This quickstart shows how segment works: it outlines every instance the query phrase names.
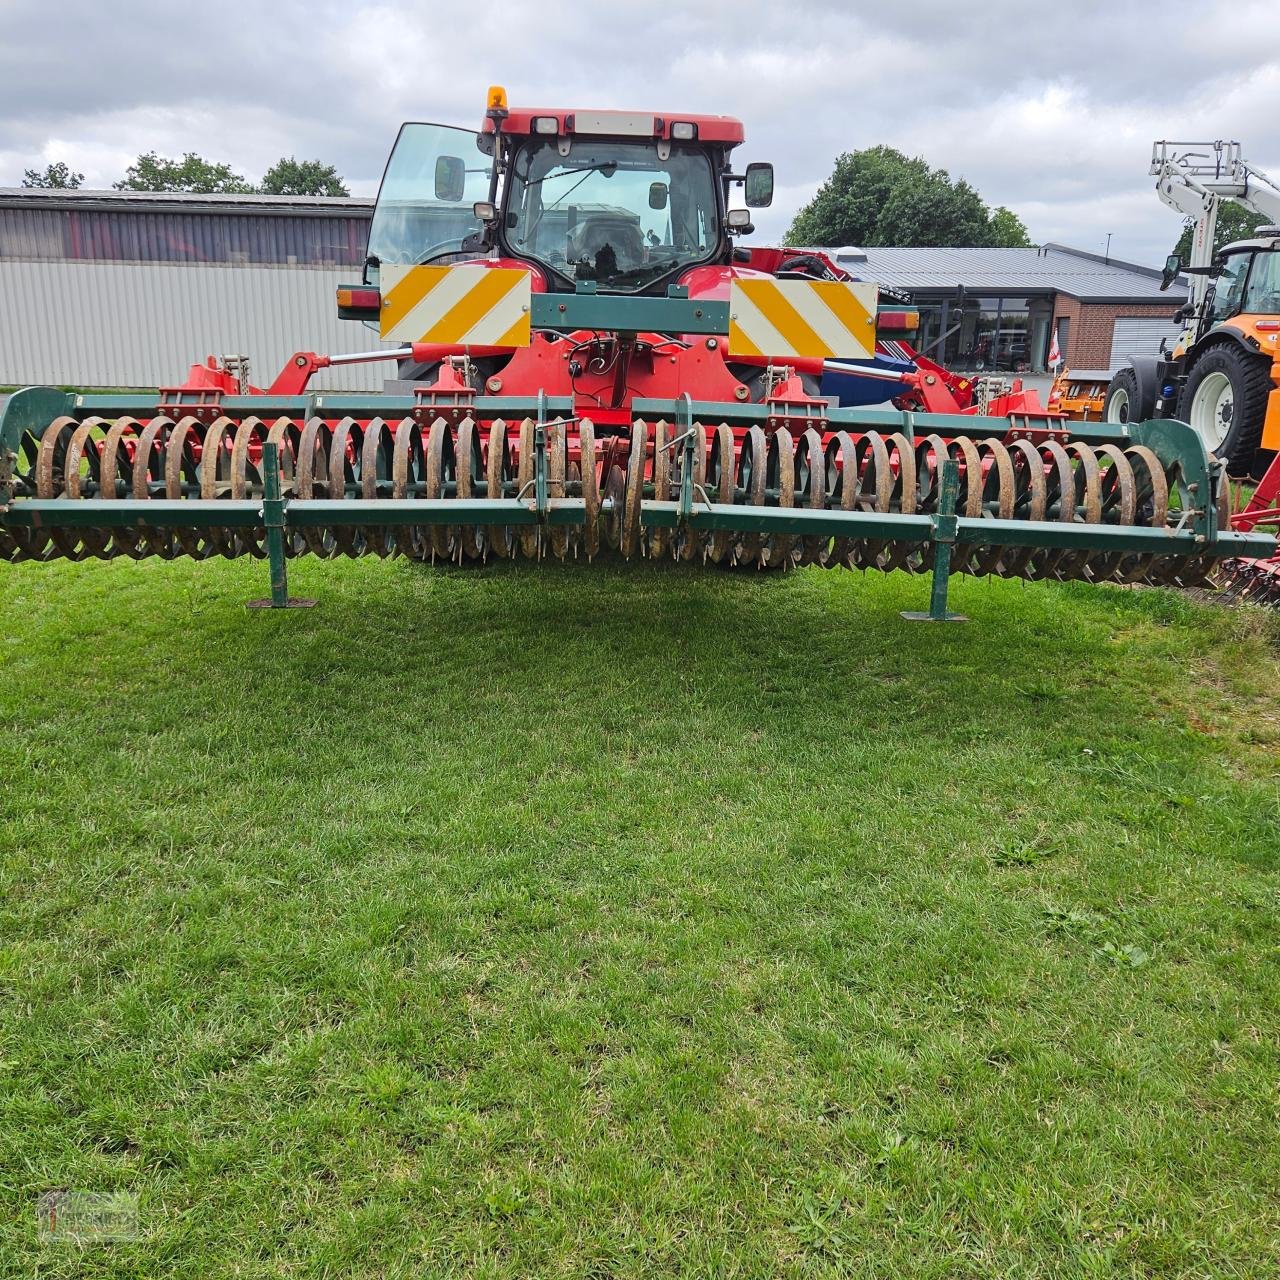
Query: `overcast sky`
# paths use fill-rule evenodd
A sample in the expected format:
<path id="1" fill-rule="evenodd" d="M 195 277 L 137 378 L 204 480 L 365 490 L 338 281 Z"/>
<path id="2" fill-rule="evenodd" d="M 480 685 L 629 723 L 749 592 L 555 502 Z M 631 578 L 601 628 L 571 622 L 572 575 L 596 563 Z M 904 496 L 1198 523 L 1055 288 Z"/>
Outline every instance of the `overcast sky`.
<path id="1" fill-rule="evenodd" d="M 373 194 L 398 123 L 407 118 L 477 126 L 489 82 L 505 83 L 513 103 L 734 114 L 747 123 L 742 159 L 773 160 L 780 184 L 774 208 L 757 218 L 757 242 L 779 237 L 843 152 L 884 142 L 969 180 L 990 204 L 1007 204 L 1023 218 L 1033 238 L 1101 251 L 1110 231 L 1112 256 L 1152 264 L 1160 262 L 1179 232 L 1178 216 L 1158 202 L 1147 173 L 1152 139 L 1239 138 L 1250 161 L 1280 179 L 1280 30 L 1270 3 L 1022 2 L 876 4 L 794 0 L 787 6 L 725 0 L 643 5 L 540 0 L 484 5 L 404 0 L 284 0 L 192 6 L 159 0 L 0 0 L 0 185 L 18 185 L 24 169 L 64 159 L 95 187 L 109 187 L 141 151 L 177 156 L 188 149 L 229 164 L 254 181 L 282 154 L 333 162 L 356 194 Z"/>

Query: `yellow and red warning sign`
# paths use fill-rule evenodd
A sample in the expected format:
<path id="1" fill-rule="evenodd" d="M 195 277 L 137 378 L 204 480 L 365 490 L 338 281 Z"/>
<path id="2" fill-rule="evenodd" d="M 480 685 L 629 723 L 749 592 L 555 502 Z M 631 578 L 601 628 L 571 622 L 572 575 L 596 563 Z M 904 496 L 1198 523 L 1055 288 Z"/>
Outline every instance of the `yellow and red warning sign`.
<path id="1" fill-rule="evenodd" d="M 736 280 L 731 284 L 728 344 L 730 354 L 769 357 L 870 359 L 875 353 L 878 288 L 875 284 L 858 282 L 829 282 L 759 278 Z"/>
<path id="2" fill-rule="evenodd" d="M 378 271 L 381 294 L 380 333 L 384 339 L 405 342 L 421 342 L 455 346 L 521 347 L 530 345 L 531 282 L 529 273 L 525 270 L 475 266 L 409 266 L 386 264 Z"/>

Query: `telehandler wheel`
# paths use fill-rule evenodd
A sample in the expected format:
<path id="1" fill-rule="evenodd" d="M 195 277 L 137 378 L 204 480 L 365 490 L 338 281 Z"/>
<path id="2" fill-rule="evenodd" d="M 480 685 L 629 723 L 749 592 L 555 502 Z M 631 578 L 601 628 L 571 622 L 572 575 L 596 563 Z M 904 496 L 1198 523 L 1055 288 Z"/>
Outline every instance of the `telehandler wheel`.
<path id="1" fill-rule="evenodd" d="M 1132 366 L 1119 369 L 1111 381 L 1104 402 L 1102 417 L 1104 421 L 1121 424 L 1146 421 L 1154 415 L 1154 396 L 1149 392 L 1144 395 Z"/>
<path id="2" fill-rule="evenodd" d="M 1226 462 L 1230 476 L 1249 476 L 1260 441 L 1270 384 L 1270 361 L 1264 357 L 1250 355 L 1232 343 L 1223 343 L 1209 348 L 1194 363 L 1178 400 L 1177 417 L 1191 425 L 1200 436 L 1206 448 Z"/>

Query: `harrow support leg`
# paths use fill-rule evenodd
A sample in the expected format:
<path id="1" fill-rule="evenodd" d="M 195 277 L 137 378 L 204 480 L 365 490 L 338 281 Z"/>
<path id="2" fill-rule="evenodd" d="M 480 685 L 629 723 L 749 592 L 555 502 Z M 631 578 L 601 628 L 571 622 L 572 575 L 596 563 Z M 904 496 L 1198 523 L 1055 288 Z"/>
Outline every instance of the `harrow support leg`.
<path id="1" fill-rule="evenodd" d="M 952 458 L 942 462 L 937 513 L 934 519 L 934 555 L 931 584 L 930 606 L 927 612 L 903 611 L 901 615 L 906 620 L 928 622 L 967 622 L 967 616 L 949 611 L 947 604 L 952 551 L 956 539 L 957 527 L 956 508 L 959 489 L 959 464 Z"/>
<path id="2" fill-rule="evenodd" d="M 288 596 L 287 561 L 284 550 L 285 506 L 282 495 L 278 444 L 271 442 L 263 444 L 262 459 L 264 495 L 263 515 L 266 534 L 271 593 L 269 598 L 248 601 L 246 607 L 252 609 L 268 608 L 272 609 L 309 608 L 315 606 L 316 600 Z"/>

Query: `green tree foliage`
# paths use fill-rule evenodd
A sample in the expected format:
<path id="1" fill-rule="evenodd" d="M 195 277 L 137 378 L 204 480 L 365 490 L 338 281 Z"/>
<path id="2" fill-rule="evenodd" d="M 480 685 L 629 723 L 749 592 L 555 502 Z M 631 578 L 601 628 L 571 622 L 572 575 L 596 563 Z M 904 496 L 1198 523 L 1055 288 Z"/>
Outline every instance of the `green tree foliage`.
<path id="1" fill-rule="evenodd" d="M 840 155 L 832 174 L 809 204 L 798 212 L 786 236 L 787 243 L 817 246 L 857 245 L 866 247 L 889 246 L 1027 246 L 1031 243 L 1025 227 L 1015 213 L 1002 206 L 992 211 L 964 179 L 953 181 L 945 170 L 931 168 L 923 158 L 910 158 L 890 147 L 882 145 Z"/>
<path id="2" fill-rule="evenodd" d="M 85 174 L 71 170 L 65 162 L 58 161 L 50 164 L 42 171 L 31 169 L 25 170 L 22 186 L 27 188 L 78 189 L 84 181 Z"/>
<path id="3" fill-rule="evenodd" d="M 1025 225 L 1013 211 L 1004 206 L 997 206 L 991 213 L 991 226 L 995 236 L 994 244 L 999 247 L 1034 247 L 1030 238 Z"/>
<path id="4" fill-rule="evenodd" d="M 350 192 L 332 165 L 326 165 L 317 160 L 299 162 L 294 157 L 282 158 L 265 173 L 259 190 L 264 194 L 287 195 L 305 195 L 339 197 L 348 196 Z"/>
<path id="5" fill-rule="evenodd" d="M 158 156 L 154 151 L 139 156 L 136 162 L 128 168 L 123 179 L 113 185 L 116 189 L 155 192 L 189 192 L 207 194 L 240 194 L 253 192 L 254 188 L 227 165 L 208 162 L 194 153 L 187 152 L 180 162 Z"/>
<path id="6" fill-rule="evenodd" d="M 210 162 L 189 151 L 180 161 L 162 157 L 153 151 L 139 156 L 121 181 L 114 184 L 116 189 L 155 192 L 187 192 L 207 194 L 246 194 L 259 192 L 267 194 L 345 196 L 350 194 L 334 167 L 318 161 L 298 161 L 293 157 L 283 158 L 267 171 L 260 186 L 255 186 L 226 164 Z"/>
<path id="7" fill-rule="evenodd" d="M 1214 250 L 1219 250 L 1229 243 L 1252 237 L 1257 226 L 1266 222 L 1262 216 L 1233 201 L 1224 201 L 1220 206 L 1214 235 Z M 1185 263 L 1190 260 L 1195 219 L 1186 219 L 1182 233 L 1172 251 L 1180 255 Z"/>

